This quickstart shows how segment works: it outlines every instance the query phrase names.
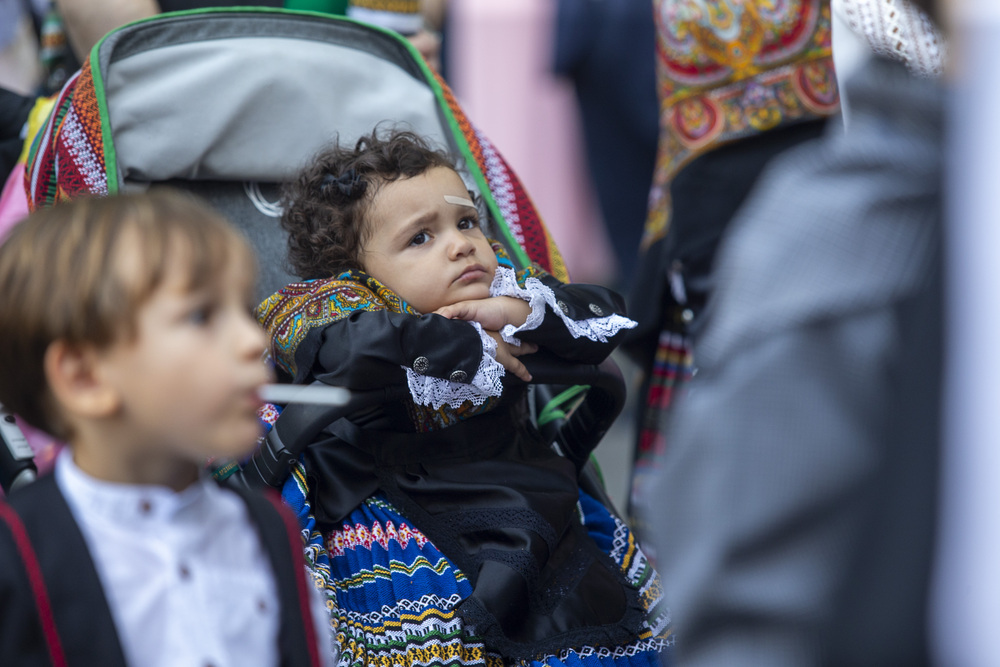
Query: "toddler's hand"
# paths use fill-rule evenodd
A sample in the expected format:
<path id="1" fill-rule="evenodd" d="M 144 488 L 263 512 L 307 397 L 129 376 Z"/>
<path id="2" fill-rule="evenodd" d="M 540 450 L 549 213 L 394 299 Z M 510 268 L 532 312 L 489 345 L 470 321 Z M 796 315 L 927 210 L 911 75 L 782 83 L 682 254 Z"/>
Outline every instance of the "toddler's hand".
<path id="1" fill-rule="evenodd" d="M 486 330 L 484 331 L 496 341 L 497 346 L 496 353 L 496 361 L 500 363 L 504 368 L 526 382 L 530 382 L 532 377 L 522 362 L 515 357 L 533 353 L 537 351 L 537 345 L 530 343 L 524 343 L 519 347 L 511 345 L 502 340 L 499 332 Z"/>
<path id="2" fill-rule="evenodd" d="M 524 300 L 512 297 L 500 296 L 474 300 L 463 301 L 441 308 L 433 312 L 447 318 L 478 322 L 485 330 L 498 331 L 508 324 L 519 326 L 525 322 L 531 311 L 529 304 Z"/>

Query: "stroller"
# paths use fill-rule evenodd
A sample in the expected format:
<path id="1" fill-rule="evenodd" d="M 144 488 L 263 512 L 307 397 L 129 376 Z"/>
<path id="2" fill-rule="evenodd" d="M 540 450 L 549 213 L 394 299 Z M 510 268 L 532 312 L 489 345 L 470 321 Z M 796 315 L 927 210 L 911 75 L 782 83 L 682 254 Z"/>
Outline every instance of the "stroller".
<path id="1" fill-rule="evenodd" d="M 264 9 L 230 11 L 222 9 L 164 15 L 120 28 L 105 37 L 59 95 L 47 125 L 33 143 L 25 179 L 31 207 L 42 207 L 76 196 L 141 191 L 155 182 L 190 191 L 206 199 L 244 231 L 257 253 L 260 270 L 256 293 L 262 298 L 297 279 L 285 268 L 285 234 L 277 223 L 279 190 L 320 148 L 336 139 L 347 145 L 386 120 L 406 127 L 462 159 L 459 172 L 467 187 L 480 195 L 480 216 L 518 269 L 532 262 L 562 281 L 568 281 L 565 265 L 517 177 L 489 141 L 470 124 L 445 84 L 425 65 L 413 48 L 397 34 L 344 18 Z M 605 494 L 589 455 L 623 407 L 625 386 L 614 363 L 576 367 L 535 354 L 526 364 L 536 380 L 531 396 L 538 428 L 579 469 L 580 487 L 597 504 L 594 510 L 612 524 L 609 552 L 638 589 L 651 619 L 640 642 L 617 653 L 604 649 L 549 660 L 611 659 L 617 663 L 640 653 L 652 663 L 669 636 L 669 614 L 663 606 L 656 577 Z M 364 414 L 399 396 L 396 387 L 354 395 L 342 406 L 275 405 L 271 427 L 259 450 L 249 461 L 221 467 L 215 472 L 228 483 L 279 488 L 300 519 L 307 560 L 318 583 L 327 589 L 331 609 L 345 591 L 329 581 L 328 537 L 317 532 L 308 503 L 308 475 L 300 455 L 333 423 L 364 425 Z M 396 605 L 392 622 L 381 603 L 367 615 L 334 616 L 343 664 L 436 662 L 501 664 L 501 657 L 463 638 L 460 624 L 443 609 Z M 375 646 L 370 626 L 394 624 L 390 641 Z M 386 535 L 367 535 L 368 544 L 386 540 Z"/>

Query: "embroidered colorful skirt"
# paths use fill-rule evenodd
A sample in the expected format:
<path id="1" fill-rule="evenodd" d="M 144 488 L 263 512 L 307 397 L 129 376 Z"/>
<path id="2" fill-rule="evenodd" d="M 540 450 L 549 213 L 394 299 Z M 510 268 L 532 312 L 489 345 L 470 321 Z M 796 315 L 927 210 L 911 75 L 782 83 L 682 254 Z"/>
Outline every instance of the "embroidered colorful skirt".
<path id="1" fill-rule="evenodd" d="M 282 490 L 283 499 L 297 515 L 303 531 L 307 564 L 318 588 L 324 590 L 339 653 L 339 667 L 383 666 L 504 665 L 503 659 L 466 631 L 455 609 L 473 591 L 470 581 L 418 530 L 379 494 L 369 497 L 343 521 L 341 527 L 325 537 L 317 529 L 306 496 L 304 468 L 296 467 Z M 539 656 L 529 664 L 533 667 L 658 667 L 673 645 L 669 612 L 663 599 L 658 577 L 628 528 L 597 501 L 581 492 L 579 502 L 580 518 L 597 545 L 619 565 L 629 582 L 639 591 L 647 616 L 640 636 L 630 644 L 616 647 L 568 647 L 557 655 Z"/>
<path id="2" fill-rule="evenodd" d="M 651 370 L 644 389 L 645 403 L 640 406 L 641 416 L 638 436 L 635 447 L 628 512 L 631 527 L 649 555 L 655 560 L 656 556 L 649 539 L 656 527 L 646 524 L 650 509 L 642 506 L 642 499 L 646 497 L 645 488 L 654 481 L 659 471 L 659 465 L 667 446 L 664 433 L 664 426 L 678 397 L 686 388 L 694 373 L 693 351 L 690 337 L 683 333 L 666 329 L 660 333 Z"/>

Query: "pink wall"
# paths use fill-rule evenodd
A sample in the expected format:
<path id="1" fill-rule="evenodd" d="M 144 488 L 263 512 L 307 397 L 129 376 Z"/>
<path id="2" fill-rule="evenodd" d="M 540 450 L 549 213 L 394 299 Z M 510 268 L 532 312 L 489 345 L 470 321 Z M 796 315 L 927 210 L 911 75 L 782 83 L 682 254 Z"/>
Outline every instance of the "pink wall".
<path id="1" fill-rule="evenodd" d="M 555 3 L 549 0 L 451 0 L 449 7 L 451 21 L 449 35 L 450 45 L 449 80 L 459 101 L 473 123 L 483 131 L 498 148 L 523 181 L 566 260 L 574 281 L 603 282 L 613 272 L 614 260 L 587 176 L 577 109 L 571 85 L 550 72 L 553 44 L 553 24 Z"/>

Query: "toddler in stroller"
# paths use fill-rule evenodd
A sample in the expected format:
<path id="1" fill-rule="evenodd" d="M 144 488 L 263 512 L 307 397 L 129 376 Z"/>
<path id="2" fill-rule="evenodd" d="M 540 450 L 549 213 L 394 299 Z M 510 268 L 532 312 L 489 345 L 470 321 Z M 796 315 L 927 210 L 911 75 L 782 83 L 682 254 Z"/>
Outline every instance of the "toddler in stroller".
<path id="1" fill-rule="evenodd" d="M 476 205 L 447 155 L 432 150 L 414 133 L 392 131 L 382 138 L 377 131 L 349 147 L 323 150 L 289 188 L 282 223 L 289 235 L 290 261 L 305 280 L 283 288 L 260 304 L 257 315 L 271 337 L 271 354 L 282 379 L 297 383 L 321 382 L 360 390 L 405 384 L 407 395 L 353 420 L 333 422 L 304 453 L 283 491 L 313 541 L 306 558 L 332 598 L 342 664 L 558 664 L 657 664 L 670 642 L 668 613 L 663 609 L 657 578 L 624 526 L 606 507 L 579 489 L 576 464 L 555 452 L 529 421 L 524 399 L 529 374 L 518 357 L 540 349 L 572 362 L 597 363 L 609 355 L 621 330 L 631 327 L 618 296 L 598 286 L 564 284 L 533 266 L 517 272 L 501 247 L 483 234 Z"/>

